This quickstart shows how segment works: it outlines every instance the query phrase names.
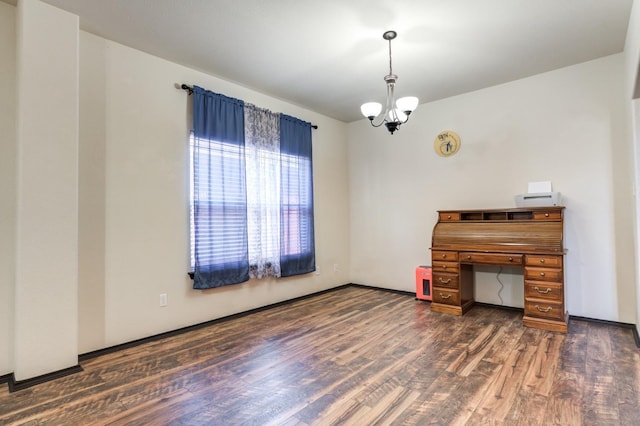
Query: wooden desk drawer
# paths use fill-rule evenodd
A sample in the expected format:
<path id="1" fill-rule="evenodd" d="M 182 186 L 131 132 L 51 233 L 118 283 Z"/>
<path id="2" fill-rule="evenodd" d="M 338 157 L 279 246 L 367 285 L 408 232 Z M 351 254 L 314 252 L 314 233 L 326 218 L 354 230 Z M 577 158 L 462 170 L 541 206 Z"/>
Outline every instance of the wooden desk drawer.
<path id="1" fill-rule="evenodd" d="M 564 298 L 564 287 L 562 284 L 549 282 L 525 281 L 525 289 L 524 294 L 525 300 L 532 299 L 541 299 L 559 302 L 563 302 Z"/>
<path id="2" fill-rule="evenodd" d="M 456 290 L 438 288 L 434 286 L 433 291 L 432 297 L 432 301 L 438 303 L 459 306 L 460 304 L 460 293 Z"/>
<path id="3" fill-rule="evenodd" d="M 458 212 L 440 212 L 439 215 L 439 220 L 442 221 L 459 221 L 460 219 L 460 213 Z"/>
<path id="4" fill-rule="evenodd" d="M 524 272 L 524 276 L 525 280 L 552 281 L 552 282 L 563 283 L 563 274 L 562 269 L 540 268 L 536 267 L 532 267 L 526 266 Z"/>
<path id="5" fill-rule="evenodd" d="M 432 261 L 432 268 L 434 272 L 440 272 L 457 273 L 459 270 L 459 266 L 457 262 Z"/>
<path id="6" fill-rule="evenodd" d="M 527 265 L 534 266 L 555 267 L 559 268 L 563 266 L 563 256 L 543 255 L 527 255 L 525 258 L 525 264 Z"/>
<path id="7" fill-rule="evenodd" d="M 461 263 L 475 263 L 482 264 L 505 265 L 522 265 L 523 261 L 523 254 L 486 253 L 470 252 L 459 253 L 459 258 Z"/>
<path id="8" fill-rule="evenodd" d="M 443 287 L 455 289 L 459 289 L 459 279 L 458 275 L 438 273 L 433 273 L 433 287 Z"/>
<path id="9" fill-rule="evenodd" d="M 562 218 L 562 216 L 561 211 L 557 210 L 553 211 L 535 211 L 533 217 L 534 215 L 534 220 L 558 220 Z"/>
<path id="10" fill-rule="evenodd" d="M 564 311 L 563 304 L 545 301 L 535 300 L 525 300 L 525 307 L 524 312 L 525 316 L 553 319 L 564 320 Z"/>
<path id="11" fill-rule="evenodd" d="M 433 250 L 432 253 L 432 261 L 457 261 L 458 259 L 458 252 L 454 251 L 445 251 Z"/>

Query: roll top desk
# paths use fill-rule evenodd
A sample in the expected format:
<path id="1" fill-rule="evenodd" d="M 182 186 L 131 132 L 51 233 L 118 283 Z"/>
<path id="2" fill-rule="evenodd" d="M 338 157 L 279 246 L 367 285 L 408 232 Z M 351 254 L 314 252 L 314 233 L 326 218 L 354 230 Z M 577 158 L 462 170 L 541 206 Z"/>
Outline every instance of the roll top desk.
<path id="1" fill-rule="evenodd" d="M 523 267 L 524 279 L 524 313 L 523 322 L 525 326 L 561 332 L 567 332 L 568 316 L 565 306 L 563 227 L 563 217 L 564 207 L 535 207 L 525 208 L 478 210 L 454 210 L 438 211 L 438 220 L 432 233 L 432 311 L 459 315 L 463 315 L 474 303 L 474 281 L 473 264 Z"/>

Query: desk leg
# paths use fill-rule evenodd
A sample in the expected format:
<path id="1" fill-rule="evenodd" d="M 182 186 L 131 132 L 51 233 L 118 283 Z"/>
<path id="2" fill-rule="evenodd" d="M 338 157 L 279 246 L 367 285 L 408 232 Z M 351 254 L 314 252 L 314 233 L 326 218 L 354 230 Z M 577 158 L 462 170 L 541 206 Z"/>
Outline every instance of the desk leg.
<path id="1" fill-rule="evenodd" d="M 474 292 L 474 276 L 473 265 L 469 264 L 460 264 L 460 280 L 461 302 L 462 314 L 469 310 L 473 305 L 475 301 Z"/>

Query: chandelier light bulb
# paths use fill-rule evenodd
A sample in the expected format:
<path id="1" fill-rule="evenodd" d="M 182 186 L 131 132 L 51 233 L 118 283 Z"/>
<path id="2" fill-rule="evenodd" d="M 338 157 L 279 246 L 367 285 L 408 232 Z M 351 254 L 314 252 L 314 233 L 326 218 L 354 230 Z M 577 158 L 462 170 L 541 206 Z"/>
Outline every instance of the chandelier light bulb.
<path id="1" fill-rule="evenodd" d="M 404 97 L 397 100 L 396 103 L 397 108 L 402 111 L 407 115 L 414 111 L 417 107 L 419 101 L 417 97 L 411 96 L 407 96 L 409 97 Z"/>
<path id="2" fill-rule="evenodd" d="M 370 120 L 372 120 L 379 115 L 382 109 L 382 105 L 380 103 L 374 102 L 370 102 L 366 103 L 361 106 L 361 110 L 362 114 Z"/>

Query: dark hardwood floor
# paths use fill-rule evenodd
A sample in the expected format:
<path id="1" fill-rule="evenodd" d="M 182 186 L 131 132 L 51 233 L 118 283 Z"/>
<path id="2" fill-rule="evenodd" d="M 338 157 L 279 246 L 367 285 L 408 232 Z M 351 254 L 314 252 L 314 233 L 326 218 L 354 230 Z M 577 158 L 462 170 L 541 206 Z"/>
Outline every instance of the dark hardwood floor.
<path id="1" fill-rule="evenodd" d="M 359 287 L 344 288 L 85 361 L 82 372 L 9 394 L 5 384 L 0 390 L 0 425 L 61 425 L 266 425 L 328 425 L 332 424 L 379 425 L 469 424 L 524 425 L 640 425 L 640 354 L 630 329 L 572 319 L 567 335 L 523 327 L 520 312 L 476 306 L 463 317 L 432 313 L 428 304 L 409 296 Z"/>

